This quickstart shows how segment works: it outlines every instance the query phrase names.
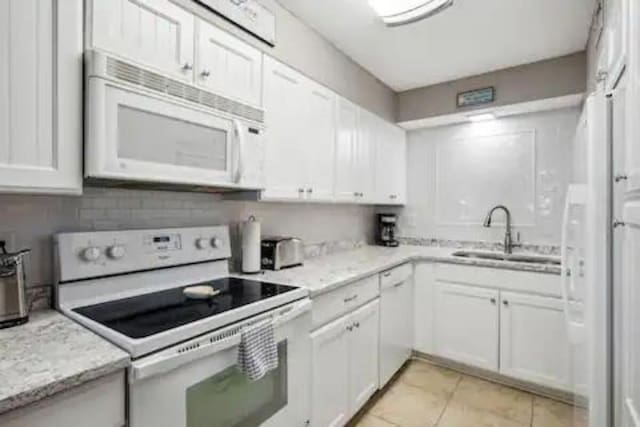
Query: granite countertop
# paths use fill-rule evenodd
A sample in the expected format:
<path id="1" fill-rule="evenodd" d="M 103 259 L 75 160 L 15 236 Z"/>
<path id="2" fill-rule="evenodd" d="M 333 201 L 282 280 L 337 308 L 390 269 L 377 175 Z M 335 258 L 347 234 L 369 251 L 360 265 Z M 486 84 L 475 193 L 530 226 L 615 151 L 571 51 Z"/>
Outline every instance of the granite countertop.
<path id="1" fill-rule="evenodd" d="M 123 351 L 61 314 L 52 309 L 32 313 L 29 322 L 23 325 L 0 330 L 0 414 L 29 404 L 47 397 L 125 368 L 129 365 L 129 355 Z"/>
<path id="2" fill-rule="evenodd" d="M 309 289 L 311 298 L 330 291 L 350 282 L 388 269 L 407 262 L 419 260 L 458 264 L 550 274 L 560 274 L 560 266 L 554 265 L 455 257 L 451 254 L 459 249 L 421 246 L 402 245 L 396 248 L 389 248 L 377 246 L 365 246 L 361 248 L 306 260 L 304 266 L 276 271 L 265 271 L 260 275 L 260 279 L 280 283 L 301 286 Z M 251 278 L 256 276 L 244 276 Z"/>

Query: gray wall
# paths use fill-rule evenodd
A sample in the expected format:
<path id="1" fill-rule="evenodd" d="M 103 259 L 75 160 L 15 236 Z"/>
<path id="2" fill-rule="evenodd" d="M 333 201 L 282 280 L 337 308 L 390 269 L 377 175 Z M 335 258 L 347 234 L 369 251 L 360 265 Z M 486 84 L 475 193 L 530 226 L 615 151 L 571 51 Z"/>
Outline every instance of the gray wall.
<path id="1" fill-rule="evenodd" d="M 490 106 L 500 106 L 584 92 L 586 83 L 586 56 L 583 51 L 575 54 L 493 72 L 449 82 L 398 93 L 397 120 L 401 122 L 454 113 L 460 111 L 456 106 L 456 96 L 459 92 L 491 86 L 496 87 L 496 101 Z M 487 108 L 486 104 L 478 108 Z"/>
<path id="2" fill-rule="evenodd" d="M 268 46 L 214 14 L 199 6 L 191 0 L 173 0 L 177 3 L 211 21 L 306 75 L 332 89 L 341 95 L 388 120 L 394 120 L 396 96 L 392 90 L 288 11 L 282 7 L 274 0 L 263 0 L 262 3 L 276 15 L 277 42 L 275 49 Z"/>

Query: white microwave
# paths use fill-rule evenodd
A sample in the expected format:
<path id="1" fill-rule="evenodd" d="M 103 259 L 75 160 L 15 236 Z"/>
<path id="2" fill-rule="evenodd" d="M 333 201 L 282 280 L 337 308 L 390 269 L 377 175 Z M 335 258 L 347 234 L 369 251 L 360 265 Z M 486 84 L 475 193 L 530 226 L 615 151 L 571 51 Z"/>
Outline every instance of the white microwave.
<path id="1" fill-rule="evenodd" d="M 101 52 L 93 50 L 86 53 L 87 59 L 85 141 L 85 179 L 106 183 L 142 183 L 158 185 L 250 190 L 261 190 L 264 185 L 264 132 L 262 111 L 161 75 Z"/>

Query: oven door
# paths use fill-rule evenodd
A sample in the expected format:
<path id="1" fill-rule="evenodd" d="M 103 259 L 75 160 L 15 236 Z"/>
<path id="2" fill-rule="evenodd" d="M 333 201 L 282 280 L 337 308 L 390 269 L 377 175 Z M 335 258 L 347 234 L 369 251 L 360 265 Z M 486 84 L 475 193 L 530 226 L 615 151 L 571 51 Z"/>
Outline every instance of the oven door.
<path id="1" fill-rule="evenodd" d="M 235 325 L 148 357 L 133 362 L 129 382 L 129 418 L 131 427 L 253 427 L 257 426 L 280 427 L 302 427 L 308 425 L 310 410 L 309 386 L 310 382 L 310 300 L 303 300 L 277 311 L 281 320 L 275 320 L 279 362 L 277 368 L 258 381 L 249 381 L 236 367 L 239 337 L 238 332 L 239 325 Z"/>
<path id="2" fill-rule="evenodd" d="M 242 149 L 246 128 L 241 122 L 183 103 L 99 78 L 89 78 L 87 105 L 87 131 L 85 149 L 85 175 L 90 178 L 208 186 L 239 186 Z"/>

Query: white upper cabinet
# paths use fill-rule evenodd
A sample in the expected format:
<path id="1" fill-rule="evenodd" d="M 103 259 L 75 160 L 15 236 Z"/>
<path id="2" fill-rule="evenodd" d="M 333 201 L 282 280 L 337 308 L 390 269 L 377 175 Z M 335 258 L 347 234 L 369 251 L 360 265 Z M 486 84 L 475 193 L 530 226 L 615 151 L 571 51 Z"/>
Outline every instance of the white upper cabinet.
<path id="1" fill-rule="evenodd" d="M 1 0 L 0 5 L 0 191 L 52 193 L 80 193 L 82 182 L 81 159 L 82 125 L 82 43 L 83 13 L 82 0 Z"/>
<path id="2" fill-rule="evenodd" d="M 194 73 L 194 43 L 195 39 L 194 26 L 195 19 L 193 15 L 168 0 L 90 0 L 86 2 L 89 8 L 88 47 L 102 49 L 181 80 L 192 81 Z"/>
<path id="3" fill-rule="evenodd" d="M 329 90 L 310 80 L 303 85 L 303 104 L 299 106 L 305 112 L 302 118 L 303 128 L 299 143 L 304 144 L 306 156 L 307 176 L 305 192 L 307 200 L 320 201 L 333 201 L 334 183 L 336 123 L 335 107 L 336 103 L 335 95 Z"/>
<path id="4" fill-rule="evenodd" d="M 381 120 L 373 114 L 361 108 L 360 111 L 359 134 L 357 140 L 354 160 L 355 176 L 361 203 L 371 203 L 375 202 L 376 166 L 376 152 L 377 142 L 381 134 Z"/>
<path id="5" fill-rule="evenodd" d="M 345 99 L 339 97 L 337 109 L 336 165 L 335 178 L 335 197 L 337 201 L 344 201 L 358 203 L 374 203 L 375 197 L 376 166 L 375 161 L 376 144 L 379 126 L 376 116 Z"/>
<path id="6" fill-rule="evenodd" d="M 356 201 L 360 199 L 358 180 L 355 161 L 358 148 L 359 107 L 343 98 L 339 98 L 337 104 L 337 124 L 336 147 L 335 182 L 335 198 L 339 201 Z"/>
<path id="7" fill-rule="evenodd" d="M 290 68 L 269 57 L 265 57 L 264 66 L 264 102 L 266 129 L 265 136 L 265 171 L 266 189 L 263 194 L 263 199 L 284 200 L 304 200 L 306 187 L 306 153 L 302 144 L 305 140 L 303 122 L 299 120 L 301 109 L 303 111 L 304 77 Z"/>
<path id="8" fill-rule="evenodd" d="M 434 350 L 436 355 L 481 368 L 491 370 L 498 371 L 499 321 L 499 310 L 498 305 L 499 291 L 495 290 L 453 284 L 437 281 L 435 287 L 434 314 Z"/>
<path id="9" fill-rule="evenodd" d="M 254 106 L 261 106 L 263 56 L 260 51 L 221 29 L 198 18 L 197 23 L 197 36 L 196 73 L 195 78 L 196 84 L 210 91 L 230 98 L 236 101 Z"/>
<path id="10" fill-rule="evenodd" d="M 561 299 L 507 292 L 501 292 L 500 330 L 500 372 L 509 376 L 559 389 L 570 389 L 570 364 L 569 343 L 563 309 L 563 304 Z"/>
<path id="11" fill-rule="evenodd" d="M 406 203 L 406 132 L 395 125 L 381 121 L 380 126 L 381 128 L 377 142 L 376 157 L 376 202 L 380 204 L 399 205 Z"/>

